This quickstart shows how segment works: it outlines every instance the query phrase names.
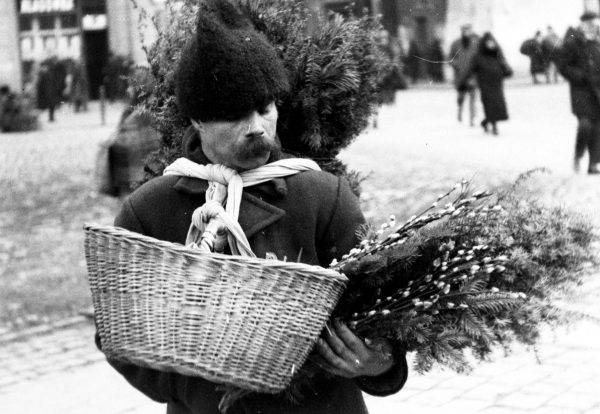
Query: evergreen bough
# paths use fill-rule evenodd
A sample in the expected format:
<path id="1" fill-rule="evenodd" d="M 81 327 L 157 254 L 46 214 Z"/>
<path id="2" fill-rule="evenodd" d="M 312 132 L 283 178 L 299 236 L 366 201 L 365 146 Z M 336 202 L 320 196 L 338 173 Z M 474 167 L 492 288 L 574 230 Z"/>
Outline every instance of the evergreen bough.
<path id="1" fill-rule="evenodd" d="M 382 47 L 380 34 L 381 26 L 377 20 L 367 15 L 343 18 L 339 15 L 313 16 L 301 0 L 233 0 L 250 17 L 258 31 L 262 32 L 277 49 L 289 73 L 291 91 L 279 104 L 278 132 L 284 151 L 295 156 L 312 158 L 325 170 L 338 175 L 346 175 L 358 194 L 359 174 L 348 172 L 346 168 L 336 157 L 342 149 L 347 147 L 366 127 L 378 104 L 379 85 L 392 68 L 392 64 Z M 162 137 L 162 148 L 147 161 L 148 178 L 161 174 L 164 167 L 182 154 L 181 145 L 183 133 L 191 122 L 179 112 L 174 94 L 174 73 L 183 45 L 195 32 L 195 22 L 200 0 L 167 0 L 165 17 L 161 22 L 155 22 L 159 32 L 158 40 L 147 50 L 150 69 L 155 81 L 151 88 L 141 92 L 145 95 L 144 109 L 149 113 Z"/>

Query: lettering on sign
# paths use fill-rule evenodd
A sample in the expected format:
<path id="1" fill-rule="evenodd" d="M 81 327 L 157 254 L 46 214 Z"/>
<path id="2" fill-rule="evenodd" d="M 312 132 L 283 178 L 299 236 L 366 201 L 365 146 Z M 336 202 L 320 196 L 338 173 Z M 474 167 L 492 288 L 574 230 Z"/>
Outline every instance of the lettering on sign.
<path id="1" fill-rule="evenodd" d="M 21 7 L 20 12 L 23 14 L 41 13 L 54 12 L 65 12 L 74 10 L 74 0 L 21 0 Z"/>

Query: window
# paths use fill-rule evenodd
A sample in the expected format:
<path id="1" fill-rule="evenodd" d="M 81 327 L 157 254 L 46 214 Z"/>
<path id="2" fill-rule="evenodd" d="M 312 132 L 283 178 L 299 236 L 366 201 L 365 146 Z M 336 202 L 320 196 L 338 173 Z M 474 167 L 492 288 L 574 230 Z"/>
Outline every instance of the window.
<path id="1" fill-rule="evenodd" d="M 53 36 L 47 36 L 43 37 L 43 47 L 45 51 L 54 52 L 56 51 L 56 38 Z"/>
<path id="2" fill-rule="evenodd" d="M 26 56 L 29 56 L 33 51 L 33 38 L 28 36 L 26 37 L 22 37 L 21 40 L 21 53 Z"/>
<path id="3" fill-rule="evenodd" d="M 32 29 L 32 17 L 30 16 L 23 16 L 23 15 L 19 17 L 19 23 L 20 31 L 31 31 Z"/>
<path id="4" fill-rule="evenodd" d="M 39 18 L 39 24 L 40 30 L 53 30 L 55 27 L 55 16 L 53 15 L 41 15 Z"/>
<path id="5" fill-rule="evenodd" d="M 65 14 L 60 16 L 61 26 L 63 28 L 77 28 L 78 26 L 77 16 L 74 14 Z"/>

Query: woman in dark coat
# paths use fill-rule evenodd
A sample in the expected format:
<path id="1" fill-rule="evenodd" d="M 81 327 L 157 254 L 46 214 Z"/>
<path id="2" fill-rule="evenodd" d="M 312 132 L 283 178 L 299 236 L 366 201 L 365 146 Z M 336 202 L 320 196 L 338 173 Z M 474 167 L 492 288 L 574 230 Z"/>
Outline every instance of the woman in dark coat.
<path id="1" fill-rule="evenodd" d="M 549 51 L 544 44 L 542 35 L 540 31 L 537 31 L 534 38 L 526 40 L 521 46 L 520 52 L 530 58 L 530 71 L 534 85 L 540 83 L 536 75 L 543 74 L 546 76 L 547 83 L 549 83 L 549 68 L 550 60 Z"/>
<path id="2" fill-rule="evenodd" d="M 507 63 L 499 46 L 492 34 L 487 31 L 481 39 L 478 52 L 475 56 L 472 61 L 470 73 L 474 74 L 480 89 L 481 95 L 481 100 L 483 105 L 485 117 L 481 125 L 487 134 L 490 123 L 494 135 L 498 135 L 497 122 L 507 120 L 508 116 L 506 102 L 504 94 L 504 78 L 512 76 L 512 71 Z"/>

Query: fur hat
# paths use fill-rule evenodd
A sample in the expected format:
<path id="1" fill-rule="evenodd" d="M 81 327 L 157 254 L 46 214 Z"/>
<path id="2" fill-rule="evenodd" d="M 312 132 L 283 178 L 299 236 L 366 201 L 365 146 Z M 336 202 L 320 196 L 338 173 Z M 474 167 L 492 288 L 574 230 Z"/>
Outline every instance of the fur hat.
<path id="1" fill-rule="evenodd" d="M 274 47 L 269 43 L 264 35 L 256 30 L 248 17 L 241 12 L 239 8 L 226 0 L 206 0 L 201 4 L 198 15 L 196 33 L 184 48 L 175 73 L 175 91 L 179 108 L 184 115 L 193 119 L 205 121 L 239 119 L 252 110 L 259 109 L 282 96 L 288 89 L 287 72 Z"/>

